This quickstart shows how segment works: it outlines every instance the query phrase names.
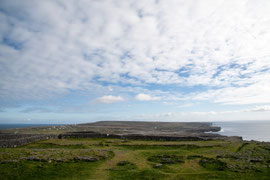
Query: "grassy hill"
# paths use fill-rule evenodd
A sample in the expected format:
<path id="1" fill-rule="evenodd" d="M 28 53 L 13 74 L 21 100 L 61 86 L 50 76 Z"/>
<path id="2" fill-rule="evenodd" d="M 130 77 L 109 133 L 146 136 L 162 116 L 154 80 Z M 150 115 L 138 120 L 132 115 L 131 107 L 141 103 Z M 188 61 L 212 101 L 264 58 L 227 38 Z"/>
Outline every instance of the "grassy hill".
<path id="1" fill-rule="evenodd" d="M 0 148 L 0 179 L 101 179 L 113 179 L 117 180 L 138 179 L 269 179 L 270 175 L 270 143 L 235 141 L 220 140 L 198 141 L 149 141 L 102 138 L 70 138 L 68 139 L 51 139 L 35 142 L 24 146 L 13 148 Z"/>

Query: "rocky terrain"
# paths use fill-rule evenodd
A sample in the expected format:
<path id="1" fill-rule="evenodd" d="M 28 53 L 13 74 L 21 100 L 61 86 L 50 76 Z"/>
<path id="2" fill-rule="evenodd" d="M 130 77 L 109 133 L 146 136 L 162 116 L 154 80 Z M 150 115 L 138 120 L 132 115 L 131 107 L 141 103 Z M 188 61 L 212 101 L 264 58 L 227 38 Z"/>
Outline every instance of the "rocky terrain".
<path id="1" fill-rule="evenodd" d="M 87 131 L 91 131 L 104 134 L 120 134 L 125 135 L 130 134 L 153 135 L 177 135 L 181 136 L 192 135 L 196 135 L 200 133 L 211 132 L 209 131 L 215 132 L 219 131 L 221 127 L 214 127 L 211 123 L 203 122 L 153 122 L 131 121 L 98 121 L 100 122 L 88 123 L 84 124 L 66 125 L 56 126 L 38 127 L 16 128 L 14 129 L 0 130 L 0 133 L 31 134 L 59 134 L 69 132 Z"/>
<path id="2" fill-rule="evenodd" d="M 58 138 L 58 136 L 57 135 L 39 134 L 19 134 L 3 133 L 5 134 L 0 134 L 0 147 L 15 147 L 25 145 L 33 142 L 47 139 Z"/>
<path id="3" fill-rule="evenodd" d="M 265 142 L 245 141 L 212 140 L 180 141 L 141 140 L 95 137 L 93 138 L 77 138 L 47 139 L 30 143 L 22 146 L 7 148 L 0 148 L 0 179 L 101 179 L 123 180 L 130 179 L 166 179 L 170 180 L 175 179 L 208 179 L 269 179 L 270 171 L 270 144 Z"/>
<path id="4" fill-rule="evenodd" d="M 270 143 L 251 141 L 243 141 L 241 137 L 230 137 L 222 136 L 212 132 L 220 131 L 220 127 L 215 127 L 210 123 L 189 123 L 145 122 L 104 121 L 102 122 L 74 125 L 46 127 L 35 127 L 5 130 L 1 131 L 0 138 L 0 179 L 116 179 L 208 179 L 269 179 L 270 173 Z"/>
<path id="5" fill-rule="evenodd" d="M 99 122 L 83 124 L 62 126 L 42 127 L 36 127 L 20 128 L 5 130 L 0 131 L 0 147 L 15 147 L 20 145 L 24 145 L 36 141 L 52 138 L 91 138 L 95 137 L 110 138 L 131 139 L 152 140 L 180 141 L 189 140 L 242 140 L 242 137 L 228 137 L 213 133 L 208 132 L 218 132 L 220 129 L 220 127 L 212 126 L 212 123 L 198 122 L 145 122 L 123 121 L 101 121 Z"/>

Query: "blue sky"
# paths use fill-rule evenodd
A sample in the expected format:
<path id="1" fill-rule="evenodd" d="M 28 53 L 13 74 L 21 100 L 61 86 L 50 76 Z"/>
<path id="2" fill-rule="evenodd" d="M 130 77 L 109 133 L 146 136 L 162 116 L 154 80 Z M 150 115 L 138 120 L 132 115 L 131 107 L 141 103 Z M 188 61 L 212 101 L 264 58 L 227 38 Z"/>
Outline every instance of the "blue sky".
<path id="1" fill-rule="evenodd" d="M 79 123 L 103 120 L 138 120 L 161 121 L 222 121 L 245 120 L 270 120 L 270 1 L 266 0 L 225 0 L 132 0 L 128 1 L 120 0 L 69 0 L 49 0 L 45 1 L 23 0 L 0 0 L 0 123 Z"/>

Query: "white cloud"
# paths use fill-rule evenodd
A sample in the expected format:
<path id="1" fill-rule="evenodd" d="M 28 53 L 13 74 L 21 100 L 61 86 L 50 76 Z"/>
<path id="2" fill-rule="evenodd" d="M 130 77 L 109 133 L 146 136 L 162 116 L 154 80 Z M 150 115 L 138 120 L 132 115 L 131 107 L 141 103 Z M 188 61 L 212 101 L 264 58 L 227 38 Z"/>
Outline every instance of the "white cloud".
<path id="1" fill-rule="evenodd" d="M 270 105 L 265 105 L 263 106 L 257 106 L 251 109 L 246 110 L 246 112 L 270 112 Z"/>
<path id="2" fill-rule="evenodd" d="M 125 101 L 123 100 L 125 99 L 120 96 L 116 96 L 108 95 L 109 96 L 104 96 L 96 99 L 95 102 L 109 104 L 113 103 Z"/>
<path id="3" fill-rule="evenodd" d="M 139 94 L 135 97 L 137 99 L 135 100 L 144 101 L 153 101 L 162 99 L 159 97 L 154 97 L 146 94 L 141 93 Z"/>
<path id="4" fill-rule="evenodd" d="M 177 94 L 173 89 L 177 87 L 207 87 L 199 93 L 187 92 L 186 96 L 190 99 L 198 100 L 202 99 L 221 104 L 254 104 L 270 102 L 270 56 L 269 52 L 270 30 L 270 1 L 264 0 L 254 2 L 249 0 L 198 0 L 166 0 L 156 1 L 152 0 L 110 1 L 66 1 L 62 0 L 48 1 L 30 1 L 2 0 L 0 16 L 1 25 L 0 30 L 1 43 L 0 48 L 0 98 L 4 99 L 27 100 L 39 100 L 64 96 L 71 91 L 86 91 L 98 97 L 109 91 L 127 93 L 133 88 L 143 88 L 151 91 L 151 85 L 171 86 L 167 92 Z M 158 93 L 153 97 L 146 94 L 139 94 L 138 100 L 160 100 Z M 120 88 L 107 88 L 104 84 L 120 86 Z"/>
<path id="5" fill-rule="evenodd" d="M 210 121 L 214 122 L 221 121 L 225 121 L 246 120 L 269 120 L 270 114 L 270 108 L 269 104 L 264 106 L 258 106 L 251 108 L 247 109 L 243 109 L 228 111 L 202 111 L 180 112 L 168 112 L 143 114 L 132 117 L 128 117 L 128 119 L 137 120 L 163 121 L 175 121 L 179 122 L 196 121 L 196 122 L 203 121 Z"/>
<path id="6" fill-rule="evenodd" d="M 182 104 L 177 107 L 183 108 L 190 107 L 191 107 L 195 105 L 194 103 L 184 103 L 186 104 Z"/>
<path id="7" fill-rule="evenodd" d="M 264 82 L 258 82 L 247 86 L 239 87 L 226 87 L 215 90 L 210 90 L 206 92 L 201 92 L 197 94 L 193 94 L 189 97 L 194 100 L 208 100 L 216 103 L 223 104 L 230 104 L 228 105 L 235 104 L 239 105 L 250 104 L 260 104 L 269 103 L 270 101 L 270 96 L 269 94 L 270 90 L 270 86 L 268 86 L 269 80 L 265 78 Z"/>

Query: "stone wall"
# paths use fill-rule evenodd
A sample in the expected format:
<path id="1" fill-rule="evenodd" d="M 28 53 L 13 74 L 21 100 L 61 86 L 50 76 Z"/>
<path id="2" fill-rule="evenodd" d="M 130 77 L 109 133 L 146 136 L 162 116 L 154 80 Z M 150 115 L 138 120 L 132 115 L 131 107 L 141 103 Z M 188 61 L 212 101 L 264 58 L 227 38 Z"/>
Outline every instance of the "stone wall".
<path id="1" fill-rule="evenodd" d="M 108 134 L 103 134 L 90 131 L 85 131 L 87 132 L 72 132 L 58 135 L 59 139 L 72 138 L 107 138 L 105 137 L 112 138 L 120 138 L 124 137 L 120 135 Z"/>
<path id="2" fill-rule="evenodd" d="M 106 134 L 98 133 L 90 131 L 83 131 L 81 132 L 71 132 L 63 134 L 57 135 L 35 134 L 0 134 L 0 147 L 17 147 L 23 145 L 24 145 L 37 141 L 48 139 L 53 139 L 60 138 L 58 139 L 73 138 L 117 138 L 121 139 L 142 140 L 150 140 L 171 141 L 189 141 L 210 140 L 231 140 L 229 141 L 235 140 L 240 141 L 243 139 L 240 137 L 236 137 L 238 136 L 231 137 L 223 136 L 216 134 L 205 134 L 190 136 L 162 136 L 152 135 L 130 134 L 120 134 L 122 135 L 114 134 Z"/>
<path id="3" fill-rule="evenodd" d="M 15 147 L 28 144 L 32 142 L 48 139 L 54 138 L 58 138 L 58 136 L 56 135 L 50 135 L 28 134 L 0 134 L 0 147 Z"/>
<path id="4" fill-rule="evenodd" d="M 219 139 L 218 138 L 224 139 L 224 136 L 217 135 L 213 135 L 209 134 L 210 135 L 196 136 L 161 136 L 151 135 L 131 134 L 122 135 L 108 134 L 104 134 L 88 131 L 90 132 L 73 132 L 62 134 L 59 135 L 59 138 L 118 138 L 122 139 L 141 140 L 153 140 L 172 141 L 186 141 L 207 140 Z"/>

